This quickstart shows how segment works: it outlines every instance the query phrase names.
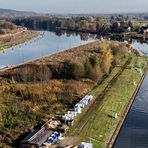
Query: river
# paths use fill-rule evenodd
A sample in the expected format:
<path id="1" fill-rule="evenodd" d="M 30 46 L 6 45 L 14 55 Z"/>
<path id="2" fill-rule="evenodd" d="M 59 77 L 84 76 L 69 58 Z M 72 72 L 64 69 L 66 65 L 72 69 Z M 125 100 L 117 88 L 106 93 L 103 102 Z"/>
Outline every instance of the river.
<path id="1" fill-rule="evenodd" d="M 15 65 L 21 64 L 28 61 L 38 59 L 36 58 L 40 58 L 43 56 L 45 56 L 53 54 L 65 49 L 67 49 L 81 45 L 88 43 L 93 41 L 92 36 L 90 37 L 89 35 L 83 34 L 77 34 L 73 33 L 69 34 L 64 33 L 62 34 L 57 34 L 53 32 L 45 31 L 40 33 L 42 34 L 36 38 L 32 39 L 32 40 L 10 48 L 0 51 L 0 67 L 2 67 L 10 65 L 14 66 Z"/>
<path id="2" fill-rule="evenodd" d="M 4 67 L 9 65 L 13 65 L 12 66 L 24 63 L 28 61 L 34 60 L 43 57 L 41 56 L 46 56 L 59 52 L 59 51 L 67 49 L 81 45 L 91 42 L 95 40 L 97 36 L 93 34 L 80 33 L 68 32 L 56 32 L 58 33 L 47 31 L 41 32 L 41 35 L 36 38 L 35 38 L 30 41 L 6 49 L 2 51 L 0 51 L 0 67 Z M 147 45 L 146 43 L 142 44 L 143 43 L 139 43 L 135 40 L 133 40 L 132 43 L 135 48 L 138 48 L 142 46 L 142 50 L 144 53 L 147 49 L 146 50 Z"/>

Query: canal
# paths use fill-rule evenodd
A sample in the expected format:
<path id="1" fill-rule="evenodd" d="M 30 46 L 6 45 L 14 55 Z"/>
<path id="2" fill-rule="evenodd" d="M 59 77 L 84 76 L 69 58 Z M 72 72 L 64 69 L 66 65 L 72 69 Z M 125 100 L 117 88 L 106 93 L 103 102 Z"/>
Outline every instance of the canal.
<path id="1" fill-rule="evenodd" d="M 117 138 L 114 144 L 113 148 L 148 148 L 148 73 L 147 73 L 143 82 L 140 88 L 133 104 L 125 120 Z M 135 42 L 134 41 L 133 46 L 147 54 L 148 54 L 148 44 L 144 44 L 136 42 Z"/>

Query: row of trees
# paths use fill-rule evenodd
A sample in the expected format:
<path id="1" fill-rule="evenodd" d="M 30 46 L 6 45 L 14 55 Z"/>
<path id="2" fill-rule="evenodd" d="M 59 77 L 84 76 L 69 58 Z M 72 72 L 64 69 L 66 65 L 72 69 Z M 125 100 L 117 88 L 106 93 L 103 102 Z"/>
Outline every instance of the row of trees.
<path id="1" fill-rule="evenodd" d="M 6 30 L 12 30 L 16 28 L 17 27 L 13 24 L 9 22 L 0 22 L 0 34 L 4 34 L 8 31 Z"/>
<path id="2" fill-rule="evenodd" d="M 87 58 L 85 56 L 85 59 L 81 60 L 65 59 L 64 61 L 64 59 L 60 62 L 56 64 L 55 63 L 56 61 L 49 63 L 51 62 L 44 64 L 26 64 L 22 66 L 18 67 L 18 69 L 16 69 L 14 73 L 5 74 L 4 76 L 7 77 L 11 77 L 15 80 L 19 81 L 28 82 L 41 81 L 55 79 L 79 80 L 83 78 L 90 79 L 94 81 L 99 82 L 101 81 L 103 76 L 109 74 L 110 70 L 114 65 L 119 64 L 120 61 L 125 61 L 123 60 L 127 57 L 128 49 L 125 45 L 103 43 L 98 46 L 99 47 L 91 51 L 94 55 L 88 56 L 87 50 L 86 52 Z M 88 52 L 90 52 L 89 49 Z"/>
<path id="3" fill-rule="evenodd" d="M 101 34 L 106 34 L 111 32 L 115 32 L 116 33 L 129 31 L 134 30 L 133 25 L 131 21 L 126 21 L 108 20 L 102 17 L 91 17 L 93 18 L 85 17 L 75 17 L 67 18 L 49 17 L 44 18 L 38 17 L 33 17 L 31 18 L 22 18 L 13 20 L 13 22 L 17 24 L 18 25 L 22 25 L 31 29 L 40 30 L 40 29 L 47 30 L 60 30 L 62 29 L 74 31 L 89 32 Z M 129 28 L 130 26 L 130 30 L 126 30 Z"/>

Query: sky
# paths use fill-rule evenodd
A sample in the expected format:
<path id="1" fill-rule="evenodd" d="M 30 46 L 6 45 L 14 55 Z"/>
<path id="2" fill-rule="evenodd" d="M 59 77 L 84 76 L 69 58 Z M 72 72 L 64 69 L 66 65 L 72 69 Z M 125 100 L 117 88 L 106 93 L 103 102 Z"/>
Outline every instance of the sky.
<path id="1" fill-rule="evenodd" d="M 0 8 L 8 9 L 12 9 L 26 11 L 32 11 L 46 13 L 116 13 L 135 12 L 148 12 L 148 0 L 0 0 Z"/>

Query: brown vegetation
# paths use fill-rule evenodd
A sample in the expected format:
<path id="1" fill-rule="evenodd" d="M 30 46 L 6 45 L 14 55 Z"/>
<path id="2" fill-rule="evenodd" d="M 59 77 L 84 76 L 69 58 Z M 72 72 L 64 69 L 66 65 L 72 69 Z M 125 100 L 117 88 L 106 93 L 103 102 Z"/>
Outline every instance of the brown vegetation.
<path id="1" fill-rule="evenodd" d="M 47 119 L 56 115 L 64 113 L 67 109 L 73 106 L 76 102 L 93 88 L 96 84 L 101 82 L 105 76 L 107 76 L 115 65 L 122 64 L 127 58 L 129 48 L 124 44 L 116 42 L 104 41 L 97 41 L 92 43 L 71 49 L 58 53 L 54 55 L 25 64 L 11 69 L 1 73 L 0 92 L 0 112 L 1 110 L 0 119 L 0 132 L 2 136 L 1 143 L 7 143 L 7 145 L 11 145 L 13 140 L 14 140 L 23 132 L 28 130 L 26 129 L 31 129 L 33 126 L 42 122 L 42 120 Z"/>
<path id="2" fill-rule="evenodd" d="M 27 28 L 23 27 L 20 27 L 8 22 L 3 22 L 3 21 L 1 22 L 0 20 L 0 50 L 4 50 L 3 49 L 11 47 L 24 42 L 33 38 L 34 37 L 35 37 L 40 33 L 36 32 L 28 31 Z"/>
<path id="3" fill-rule="evenodd" d="M 11 31 L 16 29 L 17 27 L 17 26 L 9 22 L 1 21 L 0 22 L 0 35 L 3 34 L 11 32 Z"/>

